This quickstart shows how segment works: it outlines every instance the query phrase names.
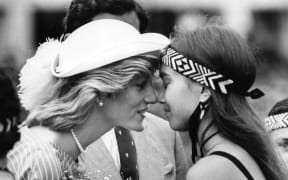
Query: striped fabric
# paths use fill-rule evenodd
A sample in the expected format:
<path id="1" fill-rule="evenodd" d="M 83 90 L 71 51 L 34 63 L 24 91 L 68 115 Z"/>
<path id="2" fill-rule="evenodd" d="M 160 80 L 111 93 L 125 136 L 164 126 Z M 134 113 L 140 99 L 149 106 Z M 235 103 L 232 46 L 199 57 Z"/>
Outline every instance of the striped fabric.
<path id="1" fill-rule="evenodd" d="M 62 179 L 64 171 L 67 171 L 69 175 L 72 175 L 78 179 L 79 178 L 85 179 L 83 172 L 79 170 L 79 168 L 75 162 L 71 158 L 68 154 L 62 151 L 57 147 L 48 143 L 42 142 L 33 135 L 27 127 L 24 127 L 20 129 L 21 135 L 21 139 L 7 155 L 8 161 L 8 168 L 14 175 L 17 180 L 58 180 Z"/>

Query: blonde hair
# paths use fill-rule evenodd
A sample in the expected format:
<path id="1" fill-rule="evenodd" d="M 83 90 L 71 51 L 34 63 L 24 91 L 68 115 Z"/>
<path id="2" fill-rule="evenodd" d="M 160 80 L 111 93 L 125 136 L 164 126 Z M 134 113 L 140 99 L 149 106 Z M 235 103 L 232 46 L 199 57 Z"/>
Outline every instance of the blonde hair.
<path id="1" fill-rule="evenodd" d="M 103 67 L 82 73 L 66 78 L 56 79 L 55 85 L 53 84 L 51 96 L 41 104 L 32 109 L 27 119 L 24 123 L 30 126 L 41 123 L 41 125 L 50 127 L 52 130 L 64 131 L 69 129 L 76 125 L 84 122 L 92 111 L 97 101 L 105 96 L 117 95 L 125 90 L 131 81 L 138 77 L 144 77 L 151 78 L 157 67 L 159 55 L 160 55 L 159 51 L 153 51 L 153 52 L 131 57 Z"/>

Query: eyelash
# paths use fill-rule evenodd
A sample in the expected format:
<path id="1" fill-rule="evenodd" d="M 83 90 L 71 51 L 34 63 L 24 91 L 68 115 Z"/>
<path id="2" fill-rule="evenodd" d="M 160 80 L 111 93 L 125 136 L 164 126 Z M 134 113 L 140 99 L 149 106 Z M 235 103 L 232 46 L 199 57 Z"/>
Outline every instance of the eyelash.
<path id="1" fill-rule="evenodd" d="M 143 81 L 143 82 L 136 84 L 137 87 L 141 89 L 144 89 L 146 87 L 147 83 L 147 81 Z"/>
<path id="2" fill-rule="evenodd" d="M 282 148 L 286 151 L 288 152 L 288 142 L 280 142 L 282 143 L 278 143 L 278 146 Z"/>

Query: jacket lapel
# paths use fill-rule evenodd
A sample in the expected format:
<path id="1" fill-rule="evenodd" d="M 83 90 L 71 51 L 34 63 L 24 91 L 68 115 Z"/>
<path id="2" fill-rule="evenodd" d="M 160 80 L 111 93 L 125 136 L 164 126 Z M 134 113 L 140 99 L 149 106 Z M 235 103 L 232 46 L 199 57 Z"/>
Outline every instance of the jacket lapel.
<path id="1" fill-rule="evenodd" d="M 155 143 L 149 133 L 147 133 L 147 125 L 144 130 L 145 131 L 140 133 L 138 132 L 132 132 L 133 137 L 136 144 L 138 167 L 140 179 L 163 180 L 164 178 L 164 167 L 163 169 L 164 163 L 163 158 L 161 154 L 157 149 L 157 145 L 155 145 Z"/>

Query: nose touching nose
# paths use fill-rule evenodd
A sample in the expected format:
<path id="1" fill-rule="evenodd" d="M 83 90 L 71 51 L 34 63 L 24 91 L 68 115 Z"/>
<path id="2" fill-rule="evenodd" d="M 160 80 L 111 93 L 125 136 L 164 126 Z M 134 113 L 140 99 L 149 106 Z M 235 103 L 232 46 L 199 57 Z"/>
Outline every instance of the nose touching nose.
<path id="1" fill-rule="evenodd" d="M 155 104 L 157 101 L 157 97 L 154 90 L 153 85 L 150 85 L 147 89 L 145 99 L 144 99 L 147 104 Z"/>
<path id="2" fill-rule="evenodd" d="M 148 92 L 147 93 L 147 97 L 148 97 L 146 101 L 146 102 L 151 104 L 163 101 L 164 97 L 164 88 L 163 83 L 161 78 L 153 78 L 151 87 L 149 88 L 152 89 Z"/>

